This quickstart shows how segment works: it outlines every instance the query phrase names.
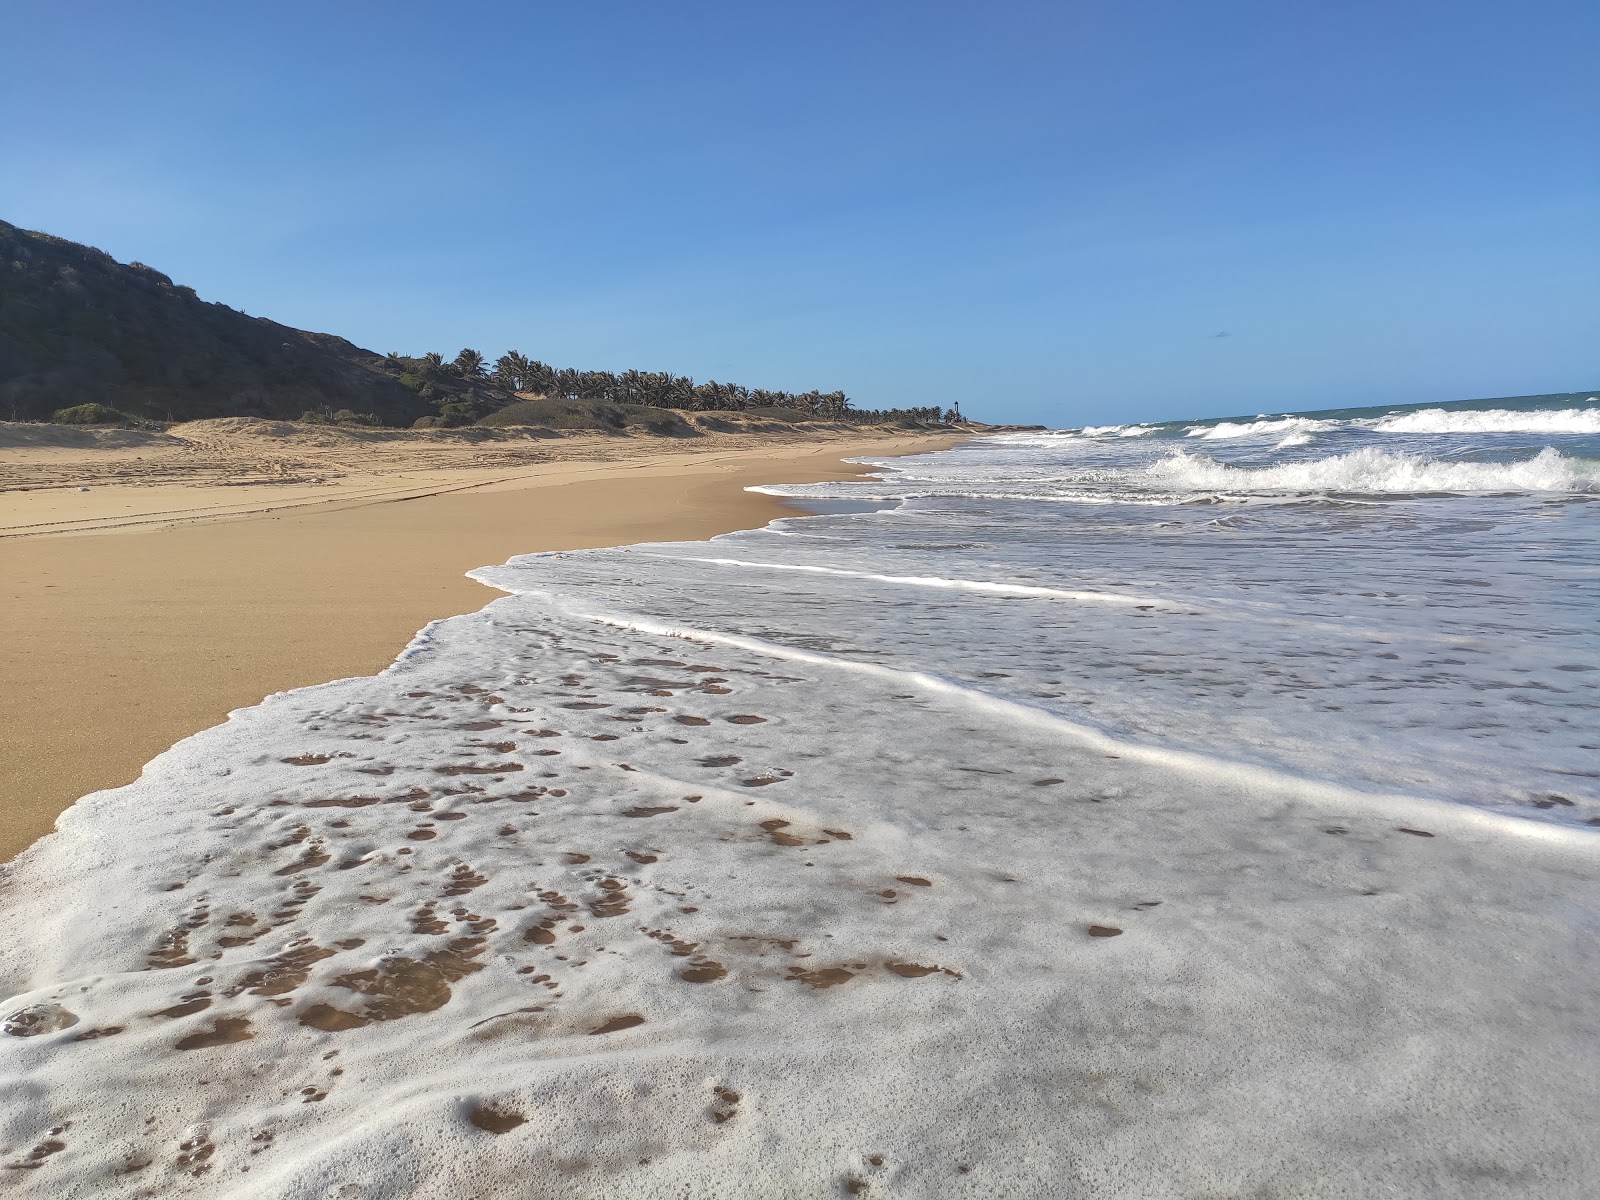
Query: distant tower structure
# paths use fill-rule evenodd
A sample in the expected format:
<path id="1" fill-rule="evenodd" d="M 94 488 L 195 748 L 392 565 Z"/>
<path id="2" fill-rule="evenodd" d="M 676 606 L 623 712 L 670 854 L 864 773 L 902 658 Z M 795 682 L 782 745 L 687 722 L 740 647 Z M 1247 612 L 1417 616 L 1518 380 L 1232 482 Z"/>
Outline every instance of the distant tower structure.
<path id="1" fill-rule="evenodd" d="M 962 419 L 958 400 L 953 403 L 953 423 L 960 423 Z"/>

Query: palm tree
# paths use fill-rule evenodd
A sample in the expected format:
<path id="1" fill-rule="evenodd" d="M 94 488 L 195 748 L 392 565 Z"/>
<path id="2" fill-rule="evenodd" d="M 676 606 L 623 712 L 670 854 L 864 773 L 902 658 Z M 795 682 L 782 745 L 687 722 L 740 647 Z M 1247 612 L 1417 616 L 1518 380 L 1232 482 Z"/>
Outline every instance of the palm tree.
<path id="1" fill-rule="evenodd" d="M 576 383 L 577 393 L 576 398 L 592 400 L 611 401 L 616 396 L 617 382 L 615 375 L 606 371 L 586 371 L 578 374 Z"/>
<path id="2" fill-rule="evenodd" d="M 529 378 L 532 363 L 518 351 L 510 350 L 496 361 L 493 372 L 494 378 L 508 389 L 514 392 L 530 391 Z"/>
<path id="3" fill-rule="evenodd" d="M 710 381 L 698 383 L 691 377 L 632 369 L 619 373 L 556 368 L 511 349 L 496 360 L 491 373 L 479 351 L 465 347 L 448 366 L 437 351 L 414 360 L 394 352 L 386 356 L 386 364 L 429 380 L 448 372 L 470 381 L 491 376 L 500 389 L 526 395 L 614 402 L 699 411 L 739 411 L 753 408 L 786 407 L 826 419 L 854 421 L 863 424 L 878 424 L 905 419 L 935 424 L 960 420 L 959 407 L 948 413 L 937 407 L 875 410 L 856 410 L 844 391 L 798 393 Z M 494 407 L 506 403 L 503 390 L 482 397 L 469 392 L 472 404 Z M 425 398 L 433 396 L 435 389 L 425 384 L 418 392 Z M 450 401 L 459 408 L 464 402 L 457 398 Z"/>
<path id="4" fill-rule="evenodd" d="M 522 391 L 546 396 L 555 394 L 557 390 L 557 373 L 555 369 L 539 360 L 532 360 L 522 380 Z"/>

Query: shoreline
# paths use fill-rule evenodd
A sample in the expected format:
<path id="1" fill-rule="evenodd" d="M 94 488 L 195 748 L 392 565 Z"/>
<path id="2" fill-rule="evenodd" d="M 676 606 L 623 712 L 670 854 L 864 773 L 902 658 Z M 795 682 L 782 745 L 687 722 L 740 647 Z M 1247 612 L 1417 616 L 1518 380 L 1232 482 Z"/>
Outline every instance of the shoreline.
<path id="1" fill-rule="evenodd" d="M 54 828 L 55 817 L 84 795 L 132 782 L 148 762 L 170 746 L 273 693 L 384 670 L 429 621 L 481 609 L 499 594 L 464 573 L 521 554 L 716 536 L 801 512 L 776 497 L 742 490 L 752 485 L 861 477 L 868 469 L 842 460 L 866 454 L 902 455 L 948 448 L 963 436 L 925 435 L 827 440 L 762 439 L 691 450 L 629 443 L 604 447 L 617 455 L 416 471 L 389 479 L 377 474 L 302 486 L 97 483 L 90 508 L 68 484 L 6 495 L 10 512 L 0 526 L 0 574 L 7 627 L 24 632 L 11 652 L 0 706 L 0 861 L 8 861 Z"/>

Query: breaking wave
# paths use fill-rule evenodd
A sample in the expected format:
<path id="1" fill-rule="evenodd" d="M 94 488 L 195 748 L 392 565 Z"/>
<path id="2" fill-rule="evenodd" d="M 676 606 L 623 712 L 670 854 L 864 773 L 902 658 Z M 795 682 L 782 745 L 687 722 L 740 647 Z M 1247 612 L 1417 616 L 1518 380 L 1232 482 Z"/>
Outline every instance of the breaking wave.
<path id="1" fill-rule="evenodd" d="M 1126 438 L 1146 436 L 1154 431 L 1155 426 L 1143 424 L 1130 424 L 1124 425 L 1090 426 L 1077 431 L 1084 437 L 1119 437 Z"/>
<path id="2" fill-rule="evenodd" d="M 1549 447 L 1522 462 L 1445 462 L 1370 447 L 1327 458 L 1263 467 L 1235 466 L 1179 451 L 1143 470 L 1144 480 L 1173 490 L 1260 493 L 1336 492 L 1390 494 L 1437 493 L 1573 492 L 1584 493 L 1600 491 L 1600 461 L 1569 457 Z"/>
<path id="3" fill-rule="evenodd" d="M 1288 444 L 1301 444 L 1308 436 L 1320 430 L 1337 426 L 1339 422 L 1317 420 L 1299 417 L 1262 418 L 1246 423 L 1224 421 L 1213 425 L 1191 427 L 1185 431 L 1187 437 L 1205 440 L 1228 440 L 1246 437 L 1269 436 L 1287 436 L 1302 439 Z"/>
<path id="4" fill-rule="evenodd" d="M 1383 419 L 1375 427 L 1379 433 L 1511 433 L 1600 434 L 1600 408 L 1582 408 L 1528 411 L 1496 410 L 1448 411 L 1435 407 Z"/>

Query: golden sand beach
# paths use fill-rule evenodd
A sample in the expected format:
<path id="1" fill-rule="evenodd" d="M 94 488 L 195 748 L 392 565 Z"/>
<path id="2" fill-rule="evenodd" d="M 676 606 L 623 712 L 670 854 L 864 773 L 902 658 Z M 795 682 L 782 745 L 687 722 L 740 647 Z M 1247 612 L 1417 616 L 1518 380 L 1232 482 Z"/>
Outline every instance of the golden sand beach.
<path id="1" fill-rule="evenodd" d="M 937 433 L 884 436 L 840 429 L 713 434 L 687 442 L 659 438 L 470 436 L 361 433 L 232 419 L 178 425 L 166 436 L 5 426 L 0 443 L 0 625 L 6 632 L 0 707 L 0 856 L 9 859 L 51 829 L 56 815 L 82 795 L 129 782 L 162 749 L 273 692 L 383 669 L 427 621 L 483 607 L 495 595 L 463 573 L 520 553 L 695 538 L 756 526 L 793 510 L 774 498 L 742 490 L 750 484 L 836 480 L 862 473 L 844 457 L 931 451 L 955 440 Z"/>

